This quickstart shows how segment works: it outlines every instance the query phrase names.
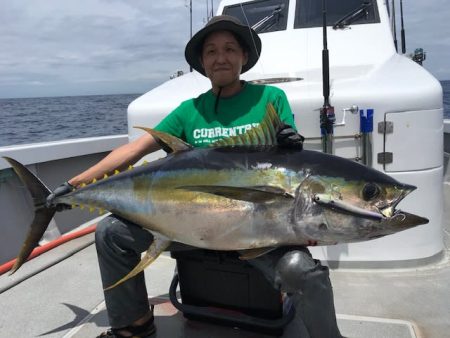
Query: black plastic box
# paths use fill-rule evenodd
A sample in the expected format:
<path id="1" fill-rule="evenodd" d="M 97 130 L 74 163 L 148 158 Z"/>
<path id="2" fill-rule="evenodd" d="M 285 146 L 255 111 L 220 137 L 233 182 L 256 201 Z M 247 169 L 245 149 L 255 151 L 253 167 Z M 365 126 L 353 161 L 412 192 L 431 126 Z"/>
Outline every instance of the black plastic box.
<path id="1" fill-rule="evenodd" d="M 172 252 L 172 257 L 176 259 L 179 278 L 181 296 L 183 303 L 201 306 L 214 306 L 228 308 L 259 317 L 272 319 L 281 317 L 283 308 L 281 293 L 273 288 L 261 273 L 246 262 L 239 259 L 237 253 L 205 250 L 193 250 L 191 251 Z"/>
<path id="2" fill-rule="evenodd" d="M 190 319 L 205 320 L 273 334 L 280 334 L 284 325 L 292 319 L 293 313 L 283 317 L 283 301 L 281 292 L 274 289 L 261 272 L 245 261 L 240 260 L 236 252 L 215 251 L 198 249 L 186 251 L 172 251 L 171 256 L 177 260 L 177 275 L 171 287 L 172 295 L 179 279 L 182 304 L 173 299 L 172 303 L 183 312 L 185 317 Z"/>

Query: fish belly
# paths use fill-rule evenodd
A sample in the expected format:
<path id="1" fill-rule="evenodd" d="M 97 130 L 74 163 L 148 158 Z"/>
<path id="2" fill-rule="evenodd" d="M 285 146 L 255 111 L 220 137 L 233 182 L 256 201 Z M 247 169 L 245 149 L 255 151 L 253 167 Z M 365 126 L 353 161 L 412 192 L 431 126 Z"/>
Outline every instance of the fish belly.
<path id="1" fill-rule="evenodd" d="M 186 197 L 163 202 L 153 202 L 155 213 L 150 217 L 144 226 L 149 230 L 158 232 L 175 241 L 198 247 L 219 250 L 238 250 L 279 245 L 288 238 L 292 228 L 285 215 L 286 207 L 270 206 L 263 206 L 248 202 L 200 193 L 195 194 L 185 193 L 191 195 L 186 203 Z"/>

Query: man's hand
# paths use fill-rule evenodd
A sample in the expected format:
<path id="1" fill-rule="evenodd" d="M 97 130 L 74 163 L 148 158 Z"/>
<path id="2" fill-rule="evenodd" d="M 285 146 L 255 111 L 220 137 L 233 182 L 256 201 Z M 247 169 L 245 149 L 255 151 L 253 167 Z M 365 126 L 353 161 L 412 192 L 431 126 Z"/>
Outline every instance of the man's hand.
<path id="1" fill-rule="evenodd" d="M 278 145 L 281 147 L 291 148 L 299 150 L 302 150 L 303 148 L 304 137 L 302 135 L 298 134 L 296 130 L 289 125 L 285 124 L 282 124 L 279 129 L 276 135 Z"/>
<path id="2" fill-rule="evenodd" d="M 69 205 L 60 203 L 61 204 L 55 204 L 55 199 L 59 196 L 65 195 L 66 194 L 74 190 L 74 187 L 68 182 L 64 182 L 64 183 L 60 185 L 49 195 L 48 196 L 46 202 L 46 206 L 50 208 L 56 208 L 57 211 L 61 211 L 73 208 Z"/>

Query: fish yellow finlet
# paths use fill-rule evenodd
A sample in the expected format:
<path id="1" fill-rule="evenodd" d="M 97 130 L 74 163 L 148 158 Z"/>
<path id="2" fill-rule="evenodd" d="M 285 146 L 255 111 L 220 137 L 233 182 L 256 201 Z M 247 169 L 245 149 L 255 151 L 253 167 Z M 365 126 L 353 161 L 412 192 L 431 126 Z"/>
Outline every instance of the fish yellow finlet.
<path id="1" fill-rule="evenodd" d="M 92 181 L 92 183 L 96 183 L 97 181 L 97 179 L 95 177 Z"/>
<path id="2" fill-rule="evenodd" d="M 105 173 L 103 177 L 103 179 L 107 179 L 109 176 Z"/>
<path id="3" fill-rule="evenodd" d="M 90 207 L 89 210 L 90 214 L 91 213 L 95 211 L 95 207 Z"/>
<path id="4" fill-rule="evenodd" d="M 83 182 L 83 183 L 80 184 L 80 188 L 86 187 L 87 184 Z"/>
<path id="5" fill-rule="evenodd" d="M 128 167 L 128 170 L 132 170 L 133 168 L 132 164 L 131 166 L 130 164 Z"/>
<path id="6" fill-rule="evenodd" d="M 82 204 L 79 205 L 80 210 L 82 210 L 86 207 Z"/>
<path id="7" fill-rule="evenodd" d="M 147 165 L 149 162 L 145 160 L 144 160 L 142 164 L 143 165 Z"/>
<path id="8" fill-rule="evenodd" d="M 114 172 L 114 175 L 116 175 L 120 173 L 120 171 L 116 169 Z"/>

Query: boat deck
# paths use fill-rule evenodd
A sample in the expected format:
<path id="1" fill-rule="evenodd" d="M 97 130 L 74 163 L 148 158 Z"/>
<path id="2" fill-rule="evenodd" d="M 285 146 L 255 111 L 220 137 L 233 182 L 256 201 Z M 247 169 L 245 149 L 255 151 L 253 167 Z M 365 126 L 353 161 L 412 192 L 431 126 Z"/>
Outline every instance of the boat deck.
<path id="1" fill-rule="evenodd" d="M 28 338 L 32 337 L 63 338 L 75 337 L 79 338 L 94 337 L 108 327 L 92 233 L 62 245 L 28 262 L 14 276 L 0 275 L 0 337 Z M 450 326 L 450 210 L 446 210 L 444 230 L 445 251 L 438 262 L 423 267 L 403 269 L 330 269 L 339 327 L 345 337 L 384 338 L 422 337 L 437 338 L 448 337 Z M 148 291 L 152 303 L 157 304 L 155 318 L 158 331 L 156 337 L 197 337 L 242 337 L 251 338 L 270 336 L 185 319 L 168 301 L 168 291 L 176 262 L 167 254 L 163 254 L 146 272 Z M 444 185 L 446 205 L 450 204 L 450 186 L 447 181 Z"/>

